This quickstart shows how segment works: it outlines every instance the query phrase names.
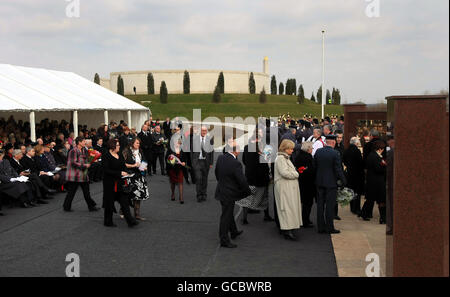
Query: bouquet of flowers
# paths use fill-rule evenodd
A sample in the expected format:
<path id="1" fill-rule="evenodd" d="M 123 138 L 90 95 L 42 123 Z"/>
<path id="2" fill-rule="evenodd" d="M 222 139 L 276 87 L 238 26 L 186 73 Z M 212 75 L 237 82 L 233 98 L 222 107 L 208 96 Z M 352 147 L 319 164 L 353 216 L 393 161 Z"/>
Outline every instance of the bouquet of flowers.
<path id="1" fill-rule="evenodd" d="M 162 145 L 167 146 L 168 142 L 168 140 L 163 138 L 164 137 L 161 137 L 156 144 L 158 145 Z"/>
<path id="2" fill-rule="evenodd" d="M 266 145 L 263 150 L 262 153 L 266 162 L 270 162 L 272 158 L 273 151 L 273 147 L 270 145 Z"/>
<path id="3" fill-rule="evenodd" d="M 178 164 L 179 165 L 180 165 L 188 169 L 190 168 L 186 165 L 183 165 L 180 159 L 174 155 L 172 154 L 168 156 L 167 163 L 173 166 Z"/>
<path id="4" fill-rule="evenodd" d="M 102 154 L 96 150 L 95 150 L 91 148 L 91 149 L 88 150 L 88 159 L 87 157 L 88 164 L 92 165 L 95 162 L 100 158 L 101 158 Z M 84 174 L 87 175 L 88 173 L 88 169 L 85 169 Z"/>
<path id="5" fill-rule="evenodd" d="M 344 188 L 339 188 L 337 192 L 337 201 L 341 206 L 345 206 L 349 204 L 350 202 L 356 198 L 356 195 L 353 190 L 343 187 Z"/>

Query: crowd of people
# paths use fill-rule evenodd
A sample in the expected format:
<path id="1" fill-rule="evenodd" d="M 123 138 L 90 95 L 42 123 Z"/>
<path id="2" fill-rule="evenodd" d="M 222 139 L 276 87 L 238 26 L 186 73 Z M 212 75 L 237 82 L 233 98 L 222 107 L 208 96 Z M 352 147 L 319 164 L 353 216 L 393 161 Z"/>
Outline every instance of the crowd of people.
<path id="1" fill-rule="evenodd" d="M 69 212 L 77 189 L 81 187 L 89 211 L 96 211 L 100 209 L 90 195 L 90 183 L 103 181 L 104 226 L 114 227 L 113 213 L 117 212 L 115 202 L 120 204 L 119 214 L 131 228 L 147 218 L 141 216 L 142 201 L 149 200 L 150 192 L 147 177 L 157 174 L 158 162 L 161 175 L 167 175 L 170 185 L 172 202 L 176 200 L 177 189 L 179 204 L 184 204 L 183 183 L 194 183 L 197 202 L 201 203 L 207 200 L 208 179 L 209 172 L 214 166 L 214 140 L 206 126 L 192 127 L 186 132 L 179 120 L 172 121 L 168 118 L 163 122 L 151 118 L 142 125 L 139 133 L 123 121 L 90 129 L 85 126 L 79 126 L 79 135 L 74 135 L 72 125 L 64 120 L 60 122 L 44 120 L 36 125 L 37 142 L 30 141 L 30 124 L 10 119 L 0 119 L 0 200 L 0 208 L 3 202 L 16 203 L 25 208 L 46 204 L 58 192 L 66 192 L 62 210 Z M 294 229 L 313 227 L 311 211 L 315 201 L 317 205 L 317 229 L 319 233 L 340 233 L 334 227 L 333 220 L 340 220 L 336 199 L 338 188 L 346 186 L 357 194 L 350 207 L 352 212 L 364 220 L 370 220 L 373 216 L 374 203 L 378 204 L 381 224 L 386 223 L 386 150 L 395 148 L 393 139 L 381 139 L 379 130 L 373 129 L 351 138 L 349 147 L 344 147 L 344 118 L 336 116 L 327 117 L 321 121 L 306 114 L 303 119 L 295 120 L 289 117 L 280 117 L 277 123 L 265 118 L 259 122 L 254 133 L 243 149 L 242 164 L 238 157 L 241 151 L 234 136 L 224 138 L 225 146 L 217 161 L 214 174 L 218 182 L 214 197 L 221 202 L 222 210 L 219 233 L 221 245 L 225 247 L 237 247 L 230 241 L 243 233 L 237 229 L 233 215 L 235 203 L 243 208 L 242 224 L 249 224 L 248 214 L 264 211 L 264 222 L 275 222 L 281 234 L 288 240 L 297 240 Z M 273 219 L 269 213 L 269 189 L 272 185 L 274 194 Z M 278 138 L 273 154 L 268 154 L 266 149 L 275 134 Z M 361 209 L 361 195 L 367 200 Z"/>

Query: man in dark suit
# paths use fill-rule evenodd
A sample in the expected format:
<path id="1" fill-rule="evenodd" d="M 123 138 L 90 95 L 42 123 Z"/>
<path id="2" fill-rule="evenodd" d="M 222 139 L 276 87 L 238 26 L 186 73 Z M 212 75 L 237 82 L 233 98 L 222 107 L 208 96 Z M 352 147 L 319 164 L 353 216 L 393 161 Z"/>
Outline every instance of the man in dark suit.
<path id="1" fill-rule="evenodd" d="M 191 161 L 195 176 L 197 197 L 198 202 L 206 201 L 207 197 L 207 186 L 209 170 L 213 167 L 214 153 L 214 149 L 212 139 L 207 135 L 208 131 L 206 126 L 202 126 L 200 135 L 194 136 L 192 140 L 192 144 Z"/>
<path id="2" fill-rule="evenodd" d="M 163 131 L 165 136 L 169 139 L 170 139 L 172 133 L 171 132 L 171 123 L 170 118 L 166 118 L 166 120 L 163 124 Z"/>
<path id="3" fill-rule="evenodd" d="M 161 134 L 161 128 L 159 125 L 155 126 L 153 134 L 151 135 L 152 139 L 152 146 L 151 144 L 152 152 L 152 168 L 153 174 L 156 174 L 156 168 L 157 160 L 159 160 L 160 167 L 161 171 L 161 175 L 165 175 L 165 162 L 164 157 L 165 151 L 165 147 L 163 142 L 167 140 L 167 138 L 165 135 Z"/>
<path id="4" fill-rule="evenodd" d="M 229 233 L 231 233 L 231 239 L 234 239 L 244 231 L 238 231 L 234 218 L 234 210 L 235 202 L 244 198 L 250 195 L 251 191 L 244 175 L 242 165 L 237 159 L 239 152 L 239 148 L 234 140 L 231 144 L 226 146 L 226 152 L 218 158 L 215 170 L 215 175 L 218 182 L 215 194 L 215 198 L 220 201 L 222 208 L 222 214 L 220 220 L 220 225 L 219 234 L 221 246 L 228 248 L 235 248 L 238 246 L 230 242 Z"/>
<path id="5" fill-rule="evenodd" d="M 141 131 L 138 135 L 138 137 L 141 141 L 141 148 L 143 152 L 145 158 L 148 164 L 147 167 L 147 171 L 149 175 L 152 175 L 152 160 L 153 162 L 152 153 L 152 136 L 147 125 L 144 124 L 141 129 Z"/>
<path id="6" fill-rule="evenodd" d="M 338 186 L 342 186 L 347 182 L 343 173 L 341 159 L 339 153 L 334 148 L 336 144 L 336 136 L 330 134 L 326 136 L 326 146 L 318 150 L 317 151 L 314 157 L 316 171 L 317 201 L 317 221 L 319 233 L 329 233 L 333 234 L 340 233 L 340 231 L 335 229 L 333 221 L 335 217 L 334 209 L 336 204 L 337 192 Z"/>

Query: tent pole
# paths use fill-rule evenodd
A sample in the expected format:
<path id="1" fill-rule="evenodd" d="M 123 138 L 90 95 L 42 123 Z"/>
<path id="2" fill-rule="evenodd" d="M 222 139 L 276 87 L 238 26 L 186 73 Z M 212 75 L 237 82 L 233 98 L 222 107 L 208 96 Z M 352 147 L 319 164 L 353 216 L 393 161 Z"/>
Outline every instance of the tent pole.
<path id="1" fill-rule="evenodd" d="M 75 111 L 73 111 L 73 120 L 74 136 L 75 138 L 78 137 L 78 113 L 75 109 Z"/>
<path id="2" fill-rule="evenodd" d="M 30 125 L 30 129 L 31 133 L 30 138 L 32 142 L 35 142 L 36 140 L 36 133 L 35 116 L 35 112 L 33 111 L 31 111 L 29 115 Z"/>
<path id="3" fill-rule="evenodd" d="M 131 130 L 132 125 L 131 122 L 131 110 L 128 110 L 127 113 L 128 123 L 127 123 Z"/>
<path id="4" fill-rule="evenodd" d="M 109 125 L 108 112 L 108 110 L 105 110 L 104 113 L 104 121 L 106 125 Z"/>

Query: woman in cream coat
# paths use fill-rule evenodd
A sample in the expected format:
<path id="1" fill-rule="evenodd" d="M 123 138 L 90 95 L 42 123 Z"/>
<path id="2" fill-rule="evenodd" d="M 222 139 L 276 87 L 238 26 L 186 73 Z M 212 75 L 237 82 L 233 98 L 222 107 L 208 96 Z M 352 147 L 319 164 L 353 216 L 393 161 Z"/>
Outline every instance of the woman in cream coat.
<path id="1" fill-rule="evenodd" d="M 299 174 L 296 168 L 290 160 L 290 156 L 293 154 L 295 143 L 286 139 L 281 142 L 275 163 L 274 186 L 274 194 L 276 202 L 278 215 L 280 223 L 280 227 L 286 239 L 292 240 L 296 240 L 296 238 L 292 231 L 292 230 L 301 228 L 302 222 L 302 215 L 300 193 L 298 180 Z"/>

